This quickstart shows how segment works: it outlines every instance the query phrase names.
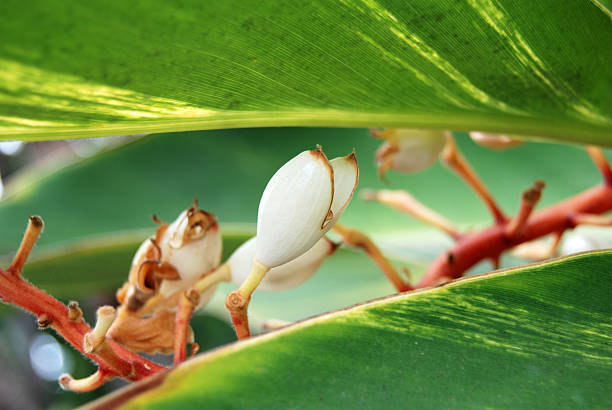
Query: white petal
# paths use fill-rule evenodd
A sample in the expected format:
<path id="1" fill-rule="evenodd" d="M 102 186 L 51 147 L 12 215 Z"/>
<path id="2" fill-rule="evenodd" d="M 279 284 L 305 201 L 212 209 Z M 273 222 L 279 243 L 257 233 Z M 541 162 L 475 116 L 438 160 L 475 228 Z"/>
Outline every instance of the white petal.
<path id="1" fill-rule="evenodd" d="M 478 144 L 487 148 L 497 150 L 501 150 L 524 144 L 523 141 L 511 137 L 506 135 L 502 135 L 479 132 L 470 132 L 469 134 L 471 139 Z"/>
<path id="2" fill-rule="evenodd" d="M 285 164 L 276 172 L 267 185 L 260 202 L 258 216 L 256 256 L 260 262 L 270 267 L 279 266 L 297 257 L 312 247 L 323 235 L 323 226 L 328 218 L 333 196 L 333 170 L 322 150 L 304 151 Z"/>
<path id="3" fill-rule="evenodd" d="M 430 166 L 437 161 L 440 153 L 444 147 L 446 139 L 446 131 L 434 130 L 394 129 L 388 129 L 380 134 L 382 138 L 386 139 L 393 148 L 391 151 L 388 145 L 383 145 L 377 154 L 377 159 L 379 166 L 384 164 L 388 168 L 401 172 L 411 173 L 420 171 Z"/>
<path id="4" fill-rule="evenodd" d="M 160 292 L 163 296 L 167 297 L 192 285 L 204 274 L 217 267 L 220 263 L 221 258 L 222 242 L 220 232 L 216 223 L 206 231 L 202 238 L 184 243 L 182 239 L 188 226 L 184 221 L 186 212 L 183 212 L 176 221 L 171 224 L 164 233 L 159 244 L 163 261 L 171 264 L 178 270 L 181 280 L 164 280 L 160 287 Z"/>
<path id="5" fill-rule="evenodd" d="M 334 217 L 325 225 L 324 232 L 327 232 L 337 221 L 348 205 L 358 184 L 359 176 L 358 164 L 354 152 L 346 156 L 334 158 L 330 162 L 334 172 L 334 195 L 331 209 Z"/>
<path id="6" fill-rule="evenodd" d="M 572 232 L 573 233 L 568 233 L 564 236 L 563 241 L 560 248 L 560 255 L 568 255 L 581 252 L 593 250 L 598 248 L 598 247 L 594 240 L 583 234 L 576 233 Z"/>
<path id="7" fill-rule="evenodd" d="M 267 291 L 280 291 L 294 288 L 300 285 L 310 278 L 317 270 L 323 262 L 327 256 L 334 252 L 336 246 L 327 237 L 322 237 L 317 243 L 306 252 L 298 257 L 287 263 L 271 269 L 266 275 L 260 284 L 257 289 Z M 232 282 L 240 286 L 246 279 L 249 274 L 253 258 L 255 255 L 256 237 L 249 240 L 239 247 L 230 257 L 227 263 L 230 266 Z"/>

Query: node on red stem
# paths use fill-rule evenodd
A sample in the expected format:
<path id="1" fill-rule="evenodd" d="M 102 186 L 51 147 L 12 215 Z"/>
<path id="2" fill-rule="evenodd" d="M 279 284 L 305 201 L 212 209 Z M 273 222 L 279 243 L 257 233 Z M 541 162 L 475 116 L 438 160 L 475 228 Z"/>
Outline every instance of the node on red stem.
<path id="1" fill-rule="evenodd" d="M 523 193 L 518 214 L 510 220 L 502 212 L 480 179 L 459 151 L 452 137 L 449 137 L 440 157 L 449 167 L 463 178 L 481 197 L 495 218 L 495 222 L 492 226 L 476 232 L 460 233 L 434 212 L 424 207 L 408 194 L 401 191 L 389 191 L 367 192 L 366 199 L 374 199 L 410 214 L 448 233 L 457 239 L 455 244 L 448 250 L 439 255 L 429 267 L 420 281 L 414 285 L 415 289 L 435 285 L 461 276 L 470 268 L 480 261 L 487 259 L 492 261 L 494 268 L 498 267 L 500 257 L 502 253 L 519 245 L 549 235 L 554 235 L 553 245 L 540 257 L 548 257 L 553 255 L 565 231 L 581 224 L 589 224 L 603 226 L 612 226 L 612 216 L 601 214 L 612 210 L 612 171 L 600 148 L 591 146 L 587 147 L 587 151 L 604 178 L 604 184 L 592 188 L 551 206 L 536 212 L 535 208 L 540 199 L 545 183 L 537 180 L 533 186 Z M 383 255 L 373 255 L 368 252 L 386 274 L 385 266 L 390 264 Z"/>
<path id="2" fill-rule="evenodd" d="M 18 306 L 37 317 L 37 324 L 42 328 L 52 328 L 76 349 L 84 355 L 98 364 L 99 372 L 82 381 L 77 381 L 66 375 L 61 378 L 62 386 L 66 388 L 74 388 L 80 391 L 86 391 L 88 387 L 95 388 L 114 377 L 119 377 L 132 381 L 139 380 L 164 370 L 165 368 L 130 351 L 111 340 L 104 338 L 100 341 L 99 335 L 104 334 L 110 319 L 108 308 L 102 311 L 103 321 L 97 329 L 92 330 L 82 318 L 82 312 L 76 303 L 72 302 L 67 306 L 23 279 L 19 274 L 42 229 L 43 224 L 41 217 L 31 217 L 19 249 L 8 270 L 0 269 L 0 299 L 5 303 Z"/>

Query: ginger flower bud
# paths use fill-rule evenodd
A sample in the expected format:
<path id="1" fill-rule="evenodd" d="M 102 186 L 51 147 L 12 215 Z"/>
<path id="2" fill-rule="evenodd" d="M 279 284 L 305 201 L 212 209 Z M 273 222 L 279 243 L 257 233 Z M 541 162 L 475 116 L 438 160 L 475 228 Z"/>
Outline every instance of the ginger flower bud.
<path id="1" fill-rule="evenodd" d="M 417 172 L 427 168 L 436 162 L 445 144 L 447 132 L 438 130 L 425 130 L 394 128 L 389 128 L 382 130 L 371 130 L 372 134 L 376 137 L 386 140 L 384 144 L 380 146 L 375 155 L 375 159 L 379 170 L 379 176 L 383 180 L 388 169 L 408 173 Z"/>
<path id="2" fill-rule="evenodd" d="M 271 268 L 287 263 L 309 250 L 336 222 L 348 204 L 358 183 L 358 166 L 354 152 L 344 157 L 339 157 L 329 161 L 320 147 L 314 150 L 302 152 L 285 164 L 272 176 L 265 189 L 259 204 L 255 260 L 266 267 Z"/>
<path id="3" fill-rule="evenodd" d="M 202 210 L 195 204 L 180 214 L 175 221 L 168 225 L 154 218 L 160 225 L 154 237 L 144 241 L 134 257 L 128 280 L 117 292 L 117 298 L 120 304 L 117 317 L 109 331 L 109 335 L 113 340 L 134 351 L 148 353 L 171 353 L 174 348 L 174 336 L 176 309 L 180 295 L 206 274 L 218 267 L 221 259 L 222 241 L 217 223 L 213 215 Z M 200 296 L 197 308 L 201 308 L 210 301 L 217 287 L 216 284 L 206 289 Z M 191 330 L 188 330 L 188 341 L 192 336 Z"/>
<path id="4" fill-rule="evenodd" d="M 217 222 L 213 215 L 200 209 L 195 205 L 182 212 L 174 222 L 168 225 L 161 223 L 154 238 L 147 239 L 140 246 L 133 259 L 128 282 L 118 292 L 119 301 L 133 311 L 139 310 L 149 299 L 155 295 L 159 298 L 167 298 L 190 287 L 204 274 L 216 268 L 220 264 L 222 247 L 222 241 Z M 215 286 L 202 295 L 200 306 L 204 306 L 214 294 Z"/>
<path id="5" fill-rule="evenodd" d="M 523 141 L 514 138 L 506 135 L 502 135 L 479 132 L 474 131 L 469 133 L 471 139 L 476 143 L 486 148 L 497 150 L 502 150 L 523 144 Z"/>
<path id="6" fill-rule="evenodd" d="M 259 284 L 258 289 L 266 291 L 279 291 L 291 289 L 297 287 L 307 281 L 319 268 L 327 256 L 331 255 L 338 246 L 324 235 L 306 252 L 289 262 L 271 269 L 265 276 L 261 283 Z M 245 281 L 249 274 L 256 249 L 256 237 L 253 237 L 240 246 L 230 257 L 227 263 L 229 265 L 231 274 L 231 281 L 239 286 Z"/>

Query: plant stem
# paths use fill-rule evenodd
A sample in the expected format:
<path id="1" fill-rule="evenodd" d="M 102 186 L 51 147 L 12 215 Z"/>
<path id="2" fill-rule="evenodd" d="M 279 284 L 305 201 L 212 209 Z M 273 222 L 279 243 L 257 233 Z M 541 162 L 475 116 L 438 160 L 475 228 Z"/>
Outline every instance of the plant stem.
<path id="1" fill-rule="evenodd" d="M 101 374 L 107 379 L 117 376 L 132 381 L 136 381 L 166 369 L 130 351 L 108 338 L 100 341 L 90 350 L 84 343 L 88 335 L 93 335 L 92 330 L 83 319 L 77 304 L 71 301 L 70 308 L 48 294 L 23 279 L 19 274 L 27 257 L 42 229 L 42 220 L 38 217 L 31 217 L 23 241 L 8 271 L 0 268 L 0 298 L 4 303 L 16 305 L 36 316 L 39 326 L 44 328 L 51 327 L 75 348 L 85 356 L 99 364 Z"/>
<path id="2" fill-rule="evenodd" d="M 347 244 L 351 246 L 362 248 L 371 259 L 378 265 L 380 269 L 390 282 L 391 282 L 398 292 L 404 292 L 412 289 L 399 275 L 393 266 L 371 239 L 361 232 L 357 230 L 337 223 L 332 229 L 337 233 L 342 236 L 342 240 Z"/>
<path id="3" fill-rule="evenodd" d="M 407 192 L 402 190 L 363 190 L 360 195 L 363 200 L 374 200 L 408 214 L 421 221 L 442 230 L 454 239 L 458 239 L 460 235 L 458 229 L 448 220 L 438 213 L 429 208 L 417 200 Z"/>
<path id="4" fill-rule="evenodd" d="M 452 135 L 448 135 L 446 144 L 440 156 L 443 162 L 463 179 L 480 197 L 489 209 L 497 224 L 505 223 L 506 217 L 499 207 L 487 188 L 479 177 L 458 149 Z"/>
<path id="5" fill-rule="evenodd" d="M 174 358 L 174 366 L 182 362 L 186 359 L 186 347 L 189 331 L 189 324 L 196 306 L 198 305 L 200 298 L 199 293 L 192 289 L 182 293 L 179 299 L 178 309 L 175 318 Z"/>
<path id="6" fill-rule="evenodd" d="M 573 219 L 575 215 L 590 214 L 599 214 L 612 210 L 612 185 L 604 184 L 592 188 L 563 201 L 534 213 L 526 220 L 520 234 L 514 238 L 507 235 L 508 223 L 497 224 L 478 232 L 463 234 L 457 243 L 449 250 L 438 256 L 430 266 L 421 280 L 415 287 L 420 288 L 434 285 L 444 278 L 453 279 L 462 276 L 465 271 L 480 261 L 488 258 L 495 259 L 503 252 L 517 245 L 554 233 L 562 234 L 565 230 L 574 228 L 576 224 Z"/>

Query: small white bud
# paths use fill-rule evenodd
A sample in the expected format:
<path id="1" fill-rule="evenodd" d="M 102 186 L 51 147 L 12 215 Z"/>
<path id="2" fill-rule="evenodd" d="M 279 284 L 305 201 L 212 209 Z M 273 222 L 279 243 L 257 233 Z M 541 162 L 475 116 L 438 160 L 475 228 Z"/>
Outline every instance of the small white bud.
<path id="1" fill-rule="evenodd" d="M 424 130 L 397 128 L 389 128 L 381 131 L 373 130 L 373 136 L 387 140 L 377 151 L 375 156 L 379 171 L 380 178 L 384 178 L 387 170 L 390 169 L 400 172 L 412 173 L 423 170 L 435 163 L 438 159 L 440 153 L 444 147 L 446 139 L 446 131 L 436 130 Z"/>
<path id="2" fill-rule="evenodd" d="M 523 141 L 516 139 L 506 135 L 501 135 L 478 132 L 473 131 L 469 133 L 471 139 L 476 143 L 484 147 L 495 150 L 502 150 L 523 144 Z"/>
<path id="3" fill-rule="evenodd" d="M 302 152 L 281 167 L 268 182 L 261 199 L 259 206 L 255 257 L 259 262 L 270 268 L 284 264 L 294 259 L 308 250 L 332 227 L 348 204 L 358 183 L 358 167 L 354 153 L 347 156 L 329 161 L 320 148 L 315 150 Z"/>
<path id="4" fill-rule="evenodd" d="M 324 236 L 312 247 L 303 254 L 289 262 L 271 269 L 265 276 L 261 283 L 259 284 L 258 289 L 266 291 L 279 291 L 291 289 L 296 287 L 307 281 L 319 268 L 327 256 L 331 255 L 336 250 L 336 245 Z M 256 248 L 256 238 L 254 237 L 240 246 L 230 257 L 227 263 L 230 268 L 232 282 L 240 286 L 249 275 Z"/>
<path id="5" fill-rule="evenodd" d="M 576 253 L 594 250 L 599 248 L 599 247 L 595 240 L 591 238 L 583 233 L 579 233 L 571 232 L 564 235 L 559 254 L 562 256 L 569 255 Z"/>

